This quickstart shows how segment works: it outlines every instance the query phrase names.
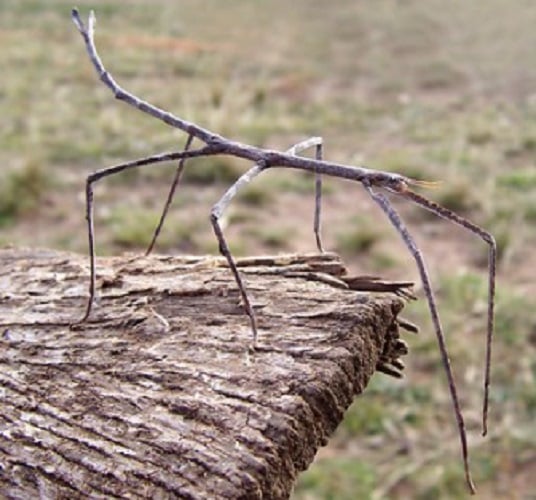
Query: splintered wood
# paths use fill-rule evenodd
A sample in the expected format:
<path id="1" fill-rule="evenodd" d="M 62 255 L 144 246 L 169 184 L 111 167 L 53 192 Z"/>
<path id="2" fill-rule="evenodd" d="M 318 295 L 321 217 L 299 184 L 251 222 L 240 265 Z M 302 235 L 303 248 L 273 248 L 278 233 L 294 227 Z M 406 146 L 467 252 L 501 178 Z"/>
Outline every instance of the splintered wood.
<path id="1" fill-rule="evenodd" d="M 399 324 L 412 328 L 397 316 L 405 301 L 392 293 L 366 293 L 352 290 L 360 280 L 347 276 L 339 259 L 331 254 L 253 258 L 238 261 L 259 314 L 260 335 L 256 351 L 248 351 L 252 331 L 244 320 L 237 287 L 224 259 L 208 257 L 131 257 L 103 258 L 98 261 L 99 302 L 90 321 L 73 325 L 86 298 L 87 264 L 83 256 L 39 250 L 2 250 L 0 313 L 0 496 L 15 498 L 77 498 L 89 496 L 217 498 L 287 498 L 298 473 L 306 468 L 342 419 L 345 410 L 365 386 L 377 367 L 390 368 L 398 375 L 406 345 L 399 337 Z M 406 290 L 407 284 L 384 283 L 384 289 Z M 361 284 L 377 283 L 382 281 L 362 277 Z"/>

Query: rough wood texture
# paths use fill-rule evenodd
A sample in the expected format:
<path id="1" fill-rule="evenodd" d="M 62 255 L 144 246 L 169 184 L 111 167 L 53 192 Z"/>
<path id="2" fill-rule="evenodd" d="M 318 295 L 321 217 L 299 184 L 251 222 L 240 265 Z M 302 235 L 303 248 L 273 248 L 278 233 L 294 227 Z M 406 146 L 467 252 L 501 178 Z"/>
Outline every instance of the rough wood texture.
<path id="1" fill-rule="evenodd" d="M 324 445 L 357 393 L 363 390 L 378 364 L 403 355 L 396 318 L 404 302 L 393 294 L 370 294 L 343 288 L 344 267 L 335 255 L 265 257 L 239 261 L 259 316 L 259 348 L 251 353 L 249 324 L 238 303 L 237 287 L 223 259 L 195 257 L 106 258 L 98 261 L 100 300 L 89 323 L 70 326 L 83 312 L 88 273 L 86 257 L 52 251 L 9 249 L 0 251 L 0 496 L 10 498 L 287 498 L 298 473 L 310 464 L 318 447 Z M 356 280 L 346 279 L 351 288 Z"/>

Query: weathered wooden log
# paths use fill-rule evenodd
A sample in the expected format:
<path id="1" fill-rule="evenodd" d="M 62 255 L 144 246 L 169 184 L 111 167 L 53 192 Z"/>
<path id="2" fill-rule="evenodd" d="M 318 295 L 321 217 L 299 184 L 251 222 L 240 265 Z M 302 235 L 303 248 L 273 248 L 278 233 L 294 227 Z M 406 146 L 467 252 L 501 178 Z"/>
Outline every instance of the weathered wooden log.
<path id="1" fill-rule="evenodd" d="M 0 498 L 288 498 L 297 475 L 311 463 L 318 447 L 325 444 L 356 394 L 362 392 L 377 366 L 396 375 L 405 346 L 399 338 L 397 316 L 404 302 L 393 293 L 365 293 L 352 290 L 360 280 L 346 277 L 344 267 L 335 255 L 296 255 L 238 260 L 259 317 L 259 343 L 252 351 L 250 325 L 240 306 L 236 285 L 223 259 L 203 257 L 122 257 L 98 259 L 99 301 L 87 323 L 75 324 L 83 314 L 88 275 L 86 257 L 53 251 L 6 249 L 0 251 Z M 360 281 L 381 290 L 404 288 L 368 278 Z"/>

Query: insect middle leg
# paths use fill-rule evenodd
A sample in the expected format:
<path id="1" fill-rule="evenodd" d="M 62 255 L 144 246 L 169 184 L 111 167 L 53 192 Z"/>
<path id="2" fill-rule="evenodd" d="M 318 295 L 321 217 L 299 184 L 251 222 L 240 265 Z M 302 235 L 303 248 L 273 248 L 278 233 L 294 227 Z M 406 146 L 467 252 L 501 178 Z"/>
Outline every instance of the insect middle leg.
<path id="1" fill-rule="evenodd" d="M 242 175 L 238 179 L 225 193 L 222 197 L 212 208 L 210 218 L 214 232 L 218 241 L 220 253 L 225 257 L 236 281 L 245 311 L 249 318 L 253 337 L 253 347 L 255 347 L 257 342 L 258 332 L 256 317 L 248 294 L 235 260 L 229 248 L 220 223 L 220 219 L 234 197 L 235 197 L 239 190 L 248 184 L 263 171 L 269 167 L 265 163 L 260 163 L 255 165 Z M 296 144 L 286 152 L 289 154 L 296 154 L 312 146 L 317 147 L 322 144 L 322 139 L 318 137 L 314 137 Z"/>

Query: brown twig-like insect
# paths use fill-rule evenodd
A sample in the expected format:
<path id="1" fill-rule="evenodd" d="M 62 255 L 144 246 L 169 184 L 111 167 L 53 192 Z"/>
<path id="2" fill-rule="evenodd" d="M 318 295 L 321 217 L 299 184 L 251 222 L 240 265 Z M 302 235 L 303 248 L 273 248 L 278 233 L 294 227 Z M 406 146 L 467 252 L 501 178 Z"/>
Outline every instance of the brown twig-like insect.
<path id="1" fill-rule="evenodd" d="M 463 227 L 480 237 L 489 247 L 488 271 L 489 284 L 483 414 L 482 423 L 484 436 L 487 432 L 487 422 L 490 376 L 491 346 L 493 329 L 496 261 L 496 244 L 492 235 L 475 224 L 411 190 L 412 185 L 427 187 L 430 183 L 412 179 L 399 174 L 329 162 L 321 159 L 322 141 L 318 138 L 313 138 L 298 144 L 285 153 L 256 147 L 231 140 L 178 117 L 151 104 L 122 89 L 104 67 L 94 43 L 95 15 L 91 12 L 86 27 L 77 10 L 73 8 L 72 17 L 85 42 L 87 53 L 101 80 L 113 93 L 115 97 L 151 116 L 185 132 L 188 137 L 184 150 L 156 155 L 102 169 L 89 175 L 86 182 L 86 213 L 88 232 L 91 276 L 86 311 L 81 321 L 88 320 L 95 296 L 95 255 L 93 209 L 93 184 L 101 179 L 128 169 L 168 161 L 179 160 L 179 164 L 165 208 L 148 251 L 152 249 L 182 172 L 186 159 L 224 154 L 249 160 L 255 164 L 235 182 L 212 209 L 210 218 L 222 255 L 226 258 L 237 284 L 245 311 L 249 318 L 255 345 L 258 331 L 255 314 L 241 276 L 227 243 L 219 221 L 224 211 L 240 189 L 265 170 L 272 168 L 289 168 L 313 172 L 316 176 L 315 234 L 318 248 L 322 249 L 319 230 L 321 175 L 325 175 L 353 180 L 361 183 L 365 190 L 386 215 L 402 239 L 415 260 L 426 296 L 448 382 L 449 389 L 459 432 L 466 480 L 470 491 L 474 493 L 475 489 L 470 473 L 465 426 L 430 278 L 421 252 L 398 214 L 385 195 L 375 190 L 381 189 L 412 201 L 435 214 Z M 316 159 L 311 159 L 297 156 L 297 152 L 316 146 Z M 205 145 L 195 149 L 189 149 L 194 138 Z"/>

